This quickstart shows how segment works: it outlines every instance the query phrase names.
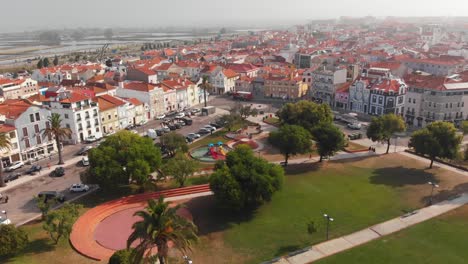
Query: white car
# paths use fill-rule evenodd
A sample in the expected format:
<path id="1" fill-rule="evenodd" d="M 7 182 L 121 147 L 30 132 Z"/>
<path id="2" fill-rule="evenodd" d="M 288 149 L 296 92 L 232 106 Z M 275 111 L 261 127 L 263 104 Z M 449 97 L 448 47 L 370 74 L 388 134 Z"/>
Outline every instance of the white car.
<path id="1" fill-rule="evenodd" d="M 161 120 L 165 118 L 167 116 L 164 114 L 163 114 L 156 116 L 156 118 L 157 120 Z"/>
<path id="2" fill-rule="evenodd" d="M 84 184 L 73 184 L 70 188 L 70 192 L 85 192 L 89 190 L 89 186 Z"/>
<path id="3" fill-rule="evenodd" d="M 0 217 L 0 225 L 6 225 L 11 224 L 11 220 L 7 218 Z"/>
<path id="4" fill-rule="evenodd" d="M 90 136 L 86 138 L 85 137 L 85 142 L 90 143 L 95 142 L 101 139 L 100 137 L 97 137 L 93 135 Z"/>
<path id="5" fill-rule="evenodd" d="M 82 158 L 82 162 L 81 160 L 83 166 L 89 166 L 90 165 L 89 160 L 90 159 L 86 156 Z"/>
<path id="6" fill-rule="evenodd" d="M 194 139 L 196 139 L 200 138 L 200 134 L 194 133 L 190 133 L 186 136 Z"/>
<path id="7" fill-rule="evenodd" d="M 177 116 L 174 117 L 178 118 L 182 118 L 185 117 L 185 113 L 182 112 L 175 115 Z"/>
<path id="8" fill-rule="evenodd" d="M 13 171 L 20 168 L 24 166 L 24 163 L 21 161 L 17 161 L 13 163 L 4 170 L 7 171 Z"/>
<path id="9" fill-rule="evenodd" d="M 207 126 L 202 127 L 210 131 L 216 131 L 216 128 L 212 126 L 209 125 L 205 125 Z"/>
<path id="10" fill-rule="evenodd" d="M 361 129 L 362 126 L 361 123 L 348 123 L 348 124 L 347 126 L 352 129 L 357 130 Z"/>

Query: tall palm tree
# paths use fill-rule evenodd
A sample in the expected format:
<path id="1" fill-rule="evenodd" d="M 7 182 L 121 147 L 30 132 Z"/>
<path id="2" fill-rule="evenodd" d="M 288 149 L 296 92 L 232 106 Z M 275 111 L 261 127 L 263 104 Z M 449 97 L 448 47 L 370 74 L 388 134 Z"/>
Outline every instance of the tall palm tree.
<path id="1" fill-rule="evenodd" d="M 212 87 L 213 86 L 209 83 L 208 76 L 206 76 L 206 75 L 202 77 L 202 83 L 198 86 L 203 89 L 204 95 L 204 105 L 206 108 L 207 104 L 206 93 L 207 89 L 211 89 Z"/>
<path id="2" fill-rule="evenodd" d="M 9 136 L 5 133 L 1 133 L 0 136 L 0 150 L 9 149 L 11 146 L 10 140 Z M 0 156 L 0 187 L 6 186 L 5 185 L 5 184 L 3 176 L 3 162 Z"/>
<path id="3" fill-rule="evenodd" d="M 43 131 L 43 135 L 46 137 L 50 138 L 54 137 L 56 142 L 57 148 L 58 150 L 59 160 L 58 165 L 64 164 L 63 160 L 62 155 L 61 141 L 66 138 L 70 136 L 72 132 L 71 132 L 70 128 L 60 126 L 62 121 L 60 115 L 56 113 L 52 113 L 52 115 L 48 117 L 48 119 L 49 125 Z"/>
<path id="4" fill-rule="evenodd" d="M 158 258 L 160 264 L 165 264 L 167 259 L 169 249 L 168 242 L 171 241 L 175 247 L 185 254 L 189 250 L 193 242 L 197 240 L 197 228 L 192 221 L 188 220 L 177 214 L 178 209 L 181 209 L 181 204 L 174 207 L 169 207 L 169 203 L 164 202 L 164 197 L 160 196 L 158 200 L 149 200 L 148 205 L 145 210 L 135 212 L 134 216 L 140 216 L 142 220 L 133 224 L 133 231 L 127 241 L 127 249 L 136 241 L 141 242 L 135 249 L 133 257 L 134 263 L 148 262 L 156 257 Z M 151 248 L 156 247 L 158 252 L 156 256 L 151 256 Z"/>

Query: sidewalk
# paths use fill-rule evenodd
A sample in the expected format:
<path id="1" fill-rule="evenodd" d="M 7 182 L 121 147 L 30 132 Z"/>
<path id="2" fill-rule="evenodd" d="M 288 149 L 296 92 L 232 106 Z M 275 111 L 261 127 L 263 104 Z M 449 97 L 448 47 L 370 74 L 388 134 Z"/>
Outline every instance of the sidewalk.
<path id="1" fill-rule="evenodd" d="M 29 175 L 24 175 L 24 174 L 16 180 L 13 181 L 8 183 L 5 187 L 0 187 L 0 193 L 2 193 L 6 191 L 17 187 L 21 185 L 37 179 L 49 175 L 51 171 L 52 171 L 57 167 L 63 167 L 65 168 L 76 164 L 82 160 L 83 156 L 76 156 L 68 160 L 67 159 L 63 165 L 57 165 L 57 161 L 52 160 L 50 163 L 51 164 L 50 169 L 46 166 L 42 165 L 42 169 L 40 172 L 33 176 Z M 5 171 L 4 174 L 5 176 Z"/>
<path id="2" fill-rule="evenodd" d="M 283 264 L 301 264 L 310 263 L 315 261 L 360 245 L 401 230 L 430 219 L 460 207 L 468 203 L 468 194 L 464 194 L 461 196 L 453 200 L 444 201 L 440 203 L 415 211 L 415 214 L 408 216 L 402 216 L 367 228 L 348 235 L 333 239 L 313 246 L 309 248 L 301 253 L 287 257 L 283 257 L 272 263 Z"/>

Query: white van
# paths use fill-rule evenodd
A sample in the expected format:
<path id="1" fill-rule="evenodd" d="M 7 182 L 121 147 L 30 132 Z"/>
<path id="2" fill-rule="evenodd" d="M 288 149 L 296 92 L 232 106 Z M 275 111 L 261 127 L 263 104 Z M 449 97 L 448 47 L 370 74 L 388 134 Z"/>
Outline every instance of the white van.
<path id="1" fill-rule="evenodd" d="M 147 134 L 148 137 L 152 139 L 156 139 L 157 138 L 157 134 L 155 130 L 153 129 L 148 129 Z"/>
<path id="2" fill-rule="evenodd" d="M 82 158 L 82 162 L 81 160 L 83 166 L 89 166 L 90 165 L 89 162 L 89 158 L 86 156 Z"/>

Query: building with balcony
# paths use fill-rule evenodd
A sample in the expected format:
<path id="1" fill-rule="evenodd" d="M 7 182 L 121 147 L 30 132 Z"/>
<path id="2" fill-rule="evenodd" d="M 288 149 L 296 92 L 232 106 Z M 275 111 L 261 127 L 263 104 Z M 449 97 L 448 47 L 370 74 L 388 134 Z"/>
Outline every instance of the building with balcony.
<path id="1" fill-rule="evenodd" d="M 126 102 L 115 97 L 108 95 L 97 96 L 93 101 L 98 103 L 99 109 L 99 114 L 101 121 L 102 131 L 103 135 L 111 134 L 123 129 L 128 126 L 128 122 L 126 110 Z"/>
<path id="2" fill-rule="evenodd" d="M 325 103 L 333 107 L 335 99 L 335 94 L 338 87 L 346 82 L 347 72 L 346 68 L 336 68 L 332 67 L 327 69 L 326 67 L 322 67 L 312 73 L 313 81 L 312 86 L 310 90 L 312 99 L 317 101 L 321 103 Z"/>

